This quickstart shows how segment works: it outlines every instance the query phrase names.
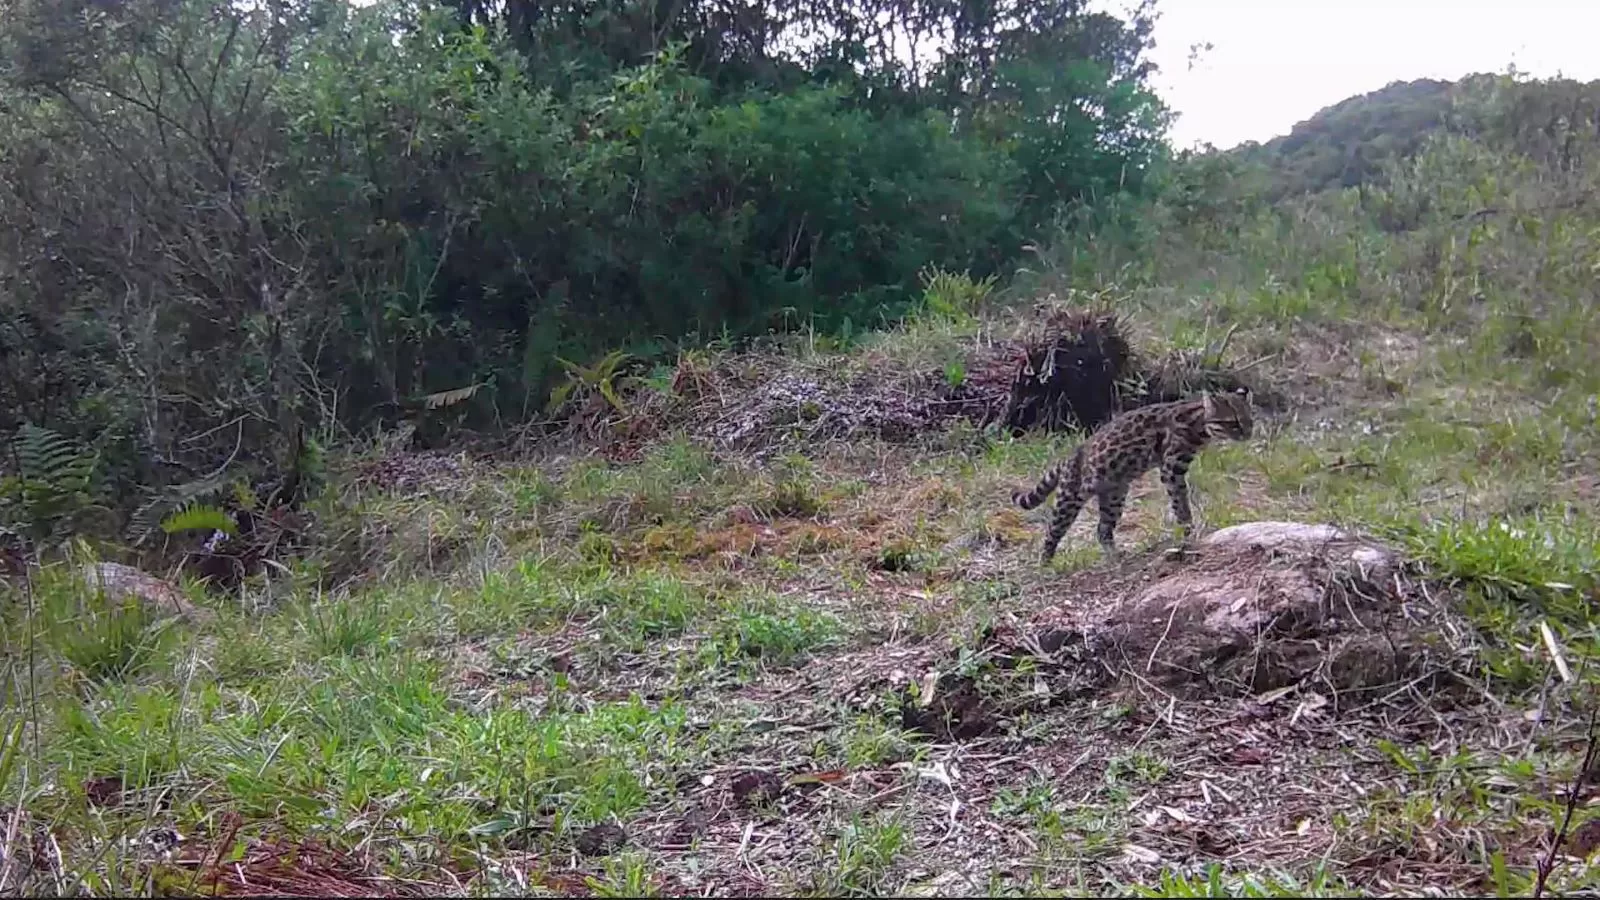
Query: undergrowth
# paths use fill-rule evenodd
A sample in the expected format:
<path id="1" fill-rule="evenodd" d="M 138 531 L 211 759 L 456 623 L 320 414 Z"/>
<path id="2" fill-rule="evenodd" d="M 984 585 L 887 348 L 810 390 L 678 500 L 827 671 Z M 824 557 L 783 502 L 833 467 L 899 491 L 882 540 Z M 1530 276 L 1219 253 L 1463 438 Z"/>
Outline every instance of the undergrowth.
<path id="1" fill-rule="evenodd" d="M 610 896 L 734 889 L 824 895 L 951 893 L 1268 897 L 1436 889 L 1525 894 L 1581 752 L 1580 714 L 1594 680 L 1600 464 L 1592 444 L 1600 377 L 1592 362 L 1600 315 L 1577 268 L 1600 261 L 1595 215 L 1581 205 L 1518 212 L 1554 186 L 1536 179 L 1471 184 L 1480 203 L 1503 211 L 1464 220 L 1449 211 L 1396 232 L 1374 211 L 1464 189 L 1447 177 L 1460 146 L 1436 141 L 1386 182 L 1232 210 L 1156 204 L 1126 228 L 1048 250 L 1010 286 L 931 273 L 927 297 L 903 326 L 836 346 L 801 336 L 760 364 L 839 376 L 897 366 L 960 382 L 962 352 L 1026 324 L 1025 306 L 1054 294 L 1056 307 L 1115 301 L 1145 355 L 1220 346 L 1266 390 L 1255 439 L 1201 453 L 1190 477 L 1204 528 L 1262 519 L 1324 520 L 1390 540 L 1473 629 L 1472 705 L 1429 705 L 1417 684 L 1334 723 L 1316 719 L 1319 685 L 1297 686 L 1294 723 L 1266 742 L 1220 703 L 1186 708 L 1152 690 L 1134 704 L 1083 695 L 1028 705 L 1050 687 L 1024 667 L 1002 674 L 1004 719 L 981 739 L 945 739 L 913 726 L 897 698 L 908 685 L 1001 672 L 980 638 L 1051 603 L 1072 577 L 1116 574 L 1096 553 L 1085 516 L 1049 571 L 1033 562 L 1043 518 L 1008 508 L 1008 495 L 1077 443 L 1076 435 L 1005 436 L 972 428 L 907 440 L 847 439 L 769 454 L 742 453 L 670 428 L 628 460 L 548 455 L 472 470 L 437 492 L 345 482 L 322 497 L 345 531 L 310 554 L 288 586 L 203 595 L 215 619 L 182 623 L 78 588 L 65 569 L 45 569 L 0 606 L 6 666 L 0 785 L 8 812 L 0 885 L 39 891 L 141 892 L 199 871 L 198 852 L 246 856 L 267 842 L 315 842 L 354 866 L 452 891 L 587 891 Z M 1130 499 L 1124 546 L 1149 556 L 1171 539 L 1164 492 L 1145 482 Z M 725 349 L 692 363 L 706 386 L 743 358 Z M 1590 871 L 1569 859 L 1552 875 L 1563 891 L 1593 889 Z M 168 831 L 183 835 L 184 851 L 164 856 L 141 848 Z M 54 840 L 59 856 L 23 859 L 16 847 Z M 1572 680 L 1553 674 L 1547 628 Z M 664 376 L 643 390 L 674 391 Z"/>

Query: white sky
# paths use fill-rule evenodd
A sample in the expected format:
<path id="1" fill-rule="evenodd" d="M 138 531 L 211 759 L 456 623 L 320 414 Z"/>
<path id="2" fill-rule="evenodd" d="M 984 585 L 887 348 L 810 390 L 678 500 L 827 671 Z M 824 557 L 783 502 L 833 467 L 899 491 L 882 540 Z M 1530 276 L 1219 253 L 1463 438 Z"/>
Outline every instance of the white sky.
<path id="1" fill-rule="evenodd" d="M 1153 59 L 1161 68 L 1154 83 L 1159 95 L 1180 114 L 1171 136 L 1179 149 L 1207 140 L 1223 150 L 1245 140 L 1264 141 L 1283 133 L 1324 107 L 1399 80 L 1430 78 L 1453 80 L 1475 72 L 1504 72 L 1509 64 L 1537 78 L 1559 74 L 1587 81 L 1600 77 L 1600 0 L 1230 0 L 1158 0 Z M 1189 71 L 1189 45 L 1208 41 L 1215 46 Z"/>

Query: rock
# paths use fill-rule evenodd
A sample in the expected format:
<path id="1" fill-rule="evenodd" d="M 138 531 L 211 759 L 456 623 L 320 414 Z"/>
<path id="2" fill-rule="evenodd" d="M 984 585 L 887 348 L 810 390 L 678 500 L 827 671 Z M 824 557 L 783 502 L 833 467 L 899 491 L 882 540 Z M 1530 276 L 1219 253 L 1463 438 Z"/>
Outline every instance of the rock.
<path id="1" fill-rule="evenodd" d="M 1407 680 L 1436 691 L 1450 685 L 1457 661 L 1448 636 L 1459 632 L 1444 621 L 1455 614 L 1411 583 L 1398 551 L 1360 535 L 1326 524 L 1255 521 L 1220 530 L 1200 539 L 1183 557 L 1147 559 L 1145 564 L 1082 571 L 1049 588 L 1068 600 L 1040 611 L 1022 632 L 996 636 L 1015 657 L 1048 655 L 1056 668 L 1050 690 L 1057 698 L 1155 684 L 1177 697 L 1245 696 L 1303 683 L 1339 699 L 1390 690 Z"/>
<path id="2" fill-rule="evenodd" d="M 1282 521 L 1261 521 L 1235 525 L 1212 532 L 1199 541 L 1202 546 L 1217 548 L 1244 547 L 1309 554 L 1319 552 L 1330 559 L 1353 565 L 1364 577 L 1371 579 L 1398 566 L 1401 558 L 1391 549 L 1329 524 L 1310 524 Z"/>
<path id="3" fill-rule="evenodd" d="M 1266 548 L 1273 548 L 1289 544 L 1301 546 L 1356 540 L 1355 536 L 1334 526 L 1325 524 L 1308 524 L 1280 521 L 1261 521 L 1235 525 L 1212 532 L 1200 540 L 1201 545 L 1216 547 L 1245 545 Z"/>
<path id="4" fill-rule="evenodd" d="M 1341 690 L 1378 686 L 1406 676 L 1424 654 L 1416 649 L 1415 627 L 1399 618 L 1398 555 L 1392 550 L 1335 527 L 1289 522 L 1254 522 L 1220 530 L 1199 541 L 1196 561 L 1149 583 L 1111 609 L 1091 643 L 1107 653 L 1136 664 L 1143 675 L 1176 692 L 1214 693 L 1226 686 L 1258 693 L 1315 676 Z"/>
<path id="5" fill-rule="evenodd" d="M 133 567 L 113 562 L 100 562 L 79 567 L 76 573 L 83 584 L 91 589 L 103 591 L 108 599 L 118 600 L 131 595 L 148 606 L 169 613 L 174 613 L 192 621 L 204 621 L 214 617 L 212 612 L 195 606 L 185 597 L 179 588 L 168 581 L 148 574 Z"/>

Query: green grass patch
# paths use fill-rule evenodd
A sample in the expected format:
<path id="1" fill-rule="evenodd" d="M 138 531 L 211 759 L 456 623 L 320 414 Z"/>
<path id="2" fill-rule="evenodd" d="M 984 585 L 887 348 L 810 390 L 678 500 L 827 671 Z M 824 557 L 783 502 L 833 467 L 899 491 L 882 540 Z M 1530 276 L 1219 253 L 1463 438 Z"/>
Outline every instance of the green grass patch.
<path id="1" fill-rule="evenodd" d="M 1129 886 L 1132 896 L 1158 898 L 1264 898 L 1333 897 L 1351 896 L 1355 892 L 1341 880 L 1333 876 L 1322 866 L 1315 867 L 1308 877 L 1299 877 L 1287 872 L 1245 872 L 1231 871 L 1220 864 L 1212 863 L 1199 872 L 1190 874 L 1168 870 L 1163 871 L 1155 884 Z"/>
<path id="2" fill-rule="evenodd" d="M 712 638 L 717 651 L 725 660 L 745 659 L 776 667 L 789 667 L 801 664 L 813 653 L 842 645 L 848 632 L 844 622 L 834 615 L 773 597 L 754 601 L 748 606 L 741 604 L 729 609 L 713 627 Z"/>
<path id="3" fill-rule="evenodd" d="M 159 611 L 130 594 L 115 598 L 97 586 L 90 586 L 62 567 L 47 567 L 41 570 L 29 598 L 15 597 L 4 617 L 6 634 L 0 636 L 0 643 L 12 654 L 23 653 L 31 639 L 80 678 L 92 682 L 124 681 L 155 672 L 167 665 L 183 630 L 171 613 Z"/>

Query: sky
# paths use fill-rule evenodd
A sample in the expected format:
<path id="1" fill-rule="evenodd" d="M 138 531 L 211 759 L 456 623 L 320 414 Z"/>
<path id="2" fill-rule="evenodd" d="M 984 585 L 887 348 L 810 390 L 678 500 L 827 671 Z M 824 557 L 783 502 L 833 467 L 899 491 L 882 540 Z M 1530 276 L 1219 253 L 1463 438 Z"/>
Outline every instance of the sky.
<path id="1" fill-rule="evenodd" d="M 1162 69 L 1153 81 L 1157 92 L 1181 115 L 1171 134 L 1176 147 L 1187 148 L 1203 140 L 1222 150 L 1247 140 L 1266 141 L 1341 99 L 1379 89 L 1391 82 L 1428 78 L 1454 80 L 1475 72 L 1505 72 L 1509 64 L 1534 77 L 1564 76 L 1585 80 L 1600 79 L 1600 0 L 1190 0 L 1158 0 L 1153 59 Z M 1189 46 L 1208 41 L 1214 46 L 1189 69 Z"/>

